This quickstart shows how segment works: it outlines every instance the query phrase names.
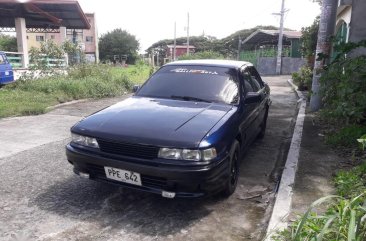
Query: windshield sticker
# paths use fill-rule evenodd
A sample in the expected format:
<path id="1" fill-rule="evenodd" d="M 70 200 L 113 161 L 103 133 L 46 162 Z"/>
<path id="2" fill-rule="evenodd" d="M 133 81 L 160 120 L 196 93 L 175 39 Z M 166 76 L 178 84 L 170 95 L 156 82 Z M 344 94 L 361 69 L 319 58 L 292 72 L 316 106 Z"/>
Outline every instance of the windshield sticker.
<path id="1" fill-rule="evenodd" d="M 215 71 L 202 70 L 196 69 L 188 69 L 182 68 L 178 68 L 176 69 L 170 70 L 171 72 L 180 73 L 185 73 L 200 74 L 204 74 L 217 75 L 219 74 Z"/>

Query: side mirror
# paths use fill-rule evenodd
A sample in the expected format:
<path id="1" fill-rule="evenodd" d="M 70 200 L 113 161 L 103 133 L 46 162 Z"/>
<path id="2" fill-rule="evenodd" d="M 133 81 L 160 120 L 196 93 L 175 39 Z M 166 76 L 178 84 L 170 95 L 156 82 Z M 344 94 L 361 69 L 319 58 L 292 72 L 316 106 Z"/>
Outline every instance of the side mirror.
<path id="1" fill-rule="evenodd" d="M 134 85 L 133 87 L 133 91 L 134 93 L 138 91 L 138 88 L 139 90 L 141 86 L 139 85 Z"/>
<path id="2" fill-rule="evenodd" d="M 247 104 L 256 103 L 261 101 L 262 99 L 262 97 L 260 93 L 254 92 L 248 92 L 245 98 L 244 103 Z"/>

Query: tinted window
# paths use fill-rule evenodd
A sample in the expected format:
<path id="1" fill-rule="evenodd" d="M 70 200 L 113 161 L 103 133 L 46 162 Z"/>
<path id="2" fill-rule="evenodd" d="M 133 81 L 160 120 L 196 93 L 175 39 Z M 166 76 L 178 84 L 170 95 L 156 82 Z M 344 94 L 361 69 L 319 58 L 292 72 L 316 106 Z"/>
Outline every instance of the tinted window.
<path id="1" fill-rule="evenodd" d="M 236 76 L 236 70 L 222 67 L 194 66 L 165 66 L 152 76 L 136 94 L 138 96 L 165 98 L 173 98 L 177 96 L 185 96 L 197 98 L 214 102 L 222 102 L 230 104 L 237 103 L 239 97 L 238 90 L 238 82 Z"/>
<path id="2" fill-rule="evenodd" d="M 255 69 L 253 68 L 251 68 L 250 71 L 251 75 L 252 83 L 254 87 L 255 91 L 257 91 L 263 88 L 262 80 L 260 79 L 259 75 Z"/>
<path id="3" fill-rule="evenodd" d="M 248 72 L 244 72 L 243 77 L 244 75 L 244 87 L 245 93 L 249 92 L 253 92 L 254 90 L 251 82 L 251 78 L 249 73 Z"/>

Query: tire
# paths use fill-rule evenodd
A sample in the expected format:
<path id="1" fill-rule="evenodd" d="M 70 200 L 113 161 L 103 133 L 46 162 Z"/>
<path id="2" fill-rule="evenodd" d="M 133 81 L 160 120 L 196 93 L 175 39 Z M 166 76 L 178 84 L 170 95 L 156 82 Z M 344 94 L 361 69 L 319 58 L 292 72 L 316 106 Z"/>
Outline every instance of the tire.
<path id="1" fill-rule="evenodd" d="M 267 106 L 266 111 L 266 112 L 262 122 L 260 126 L 260 128 L 261 128 L 259 133 L 258 134 L 257 138 L 259 139 L 263 139 L 265 135 L 267 122 L 268 114 L 268 110 L 269 110 Z"/>
<path id="2" fill-rule="evenodd" d="M 222 196 L 226 197 L 226 198 L 230 196 L 234 193 L 237 186 L 239 176 L 240 158 L 240 147 L 239 143 L 236 139 L 232 146 L 230 153 L 230 157 L 229 172 L 230 174 L 226 182 L 225 188 L 222 192 Z"/>

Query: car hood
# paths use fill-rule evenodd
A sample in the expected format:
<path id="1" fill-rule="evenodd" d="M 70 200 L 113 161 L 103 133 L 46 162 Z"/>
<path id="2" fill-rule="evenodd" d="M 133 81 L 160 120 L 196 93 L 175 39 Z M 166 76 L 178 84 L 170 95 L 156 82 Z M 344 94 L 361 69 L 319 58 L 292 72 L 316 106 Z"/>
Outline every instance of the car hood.
<path id="1" fill-rule="evenodd" d="M 74 126 L 71 131 L 94 137 L 118 141 L 159 146 L 190 148 L 194 148 L 198 147 L 200 142 L 210 130 L 232 107 L 231 105 L 212 103 L 199 102 L 149 98 L 134 96 L 109 107 L 86 118 Z"/>

